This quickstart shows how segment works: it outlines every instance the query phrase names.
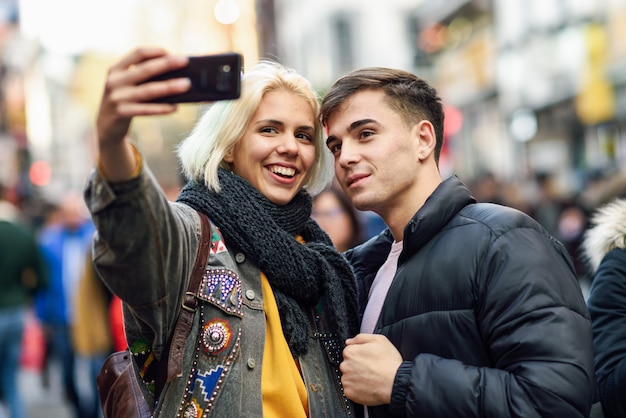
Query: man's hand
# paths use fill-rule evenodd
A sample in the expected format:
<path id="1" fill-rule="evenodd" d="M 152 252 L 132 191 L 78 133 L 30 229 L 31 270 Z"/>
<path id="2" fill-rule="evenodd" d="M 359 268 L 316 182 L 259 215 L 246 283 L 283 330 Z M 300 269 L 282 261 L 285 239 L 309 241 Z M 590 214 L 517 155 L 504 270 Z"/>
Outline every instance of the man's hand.
<path id="1" fill-rule="evenodd" d="M 372 406 L 390 403 L 393 384 L 396 373 L 403 360 L 400 354 L 393 344 L 384 335 L 370 334 L 358 334 L 357 336 L 346 341 L 346 347 L 343 351 L 343 360 L 339 367 L 342 373 L 342 382 L 346 396 L 354 402 L 365 405 Z"/>

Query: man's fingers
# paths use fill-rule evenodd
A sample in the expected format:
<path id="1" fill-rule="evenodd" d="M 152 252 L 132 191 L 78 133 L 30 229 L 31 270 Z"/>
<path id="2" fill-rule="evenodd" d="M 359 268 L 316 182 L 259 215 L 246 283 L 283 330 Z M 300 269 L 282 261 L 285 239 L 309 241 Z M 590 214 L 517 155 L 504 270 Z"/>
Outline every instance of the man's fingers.
<path id="1" fill-rule="evenodd" d="M 376 334 L 372 334 L 360 333 L 355 336 L 355 337 L 347 339 L 346 341 L 346 345 L 362 344 L 370 342 L 375 341 L 381 338 L 387 338 L 383 336 Z"/>

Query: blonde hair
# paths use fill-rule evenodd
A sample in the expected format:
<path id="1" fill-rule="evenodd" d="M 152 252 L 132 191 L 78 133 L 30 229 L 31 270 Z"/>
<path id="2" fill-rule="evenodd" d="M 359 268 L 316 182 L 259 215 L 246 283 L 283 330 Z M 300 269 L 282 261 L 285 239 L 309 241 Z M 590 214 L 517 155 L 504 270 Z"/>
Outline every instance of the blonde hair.
<path id="1" fill-rule="evenodd" d="M 214 102 L 201 117 L 188 137 L 181 142 L 177 149 L 177 154 L 182 166 L 183 173 L 189 179 L 202 181 L 209 190 L 219 192 L 218 168 L 230 169 L 228 163 L 222 159 L 241 140 L 248 125 L 266 93 L 278 90 L 284 90 L 294 93 L 307 101 L 310 105 L 315 118 L 315 162 L 304 185 L 308 192 L 315 195 L 323 190 L 333 178 L 333 165 L 332 158 L 324 143 L 321 124 L 317 117 L 319 109 L 318 97 L 310 82 L 293 70 L 271 61 L 263 60 L 245 71 L 242 77 L 240 98 L 235 100 Z"/>

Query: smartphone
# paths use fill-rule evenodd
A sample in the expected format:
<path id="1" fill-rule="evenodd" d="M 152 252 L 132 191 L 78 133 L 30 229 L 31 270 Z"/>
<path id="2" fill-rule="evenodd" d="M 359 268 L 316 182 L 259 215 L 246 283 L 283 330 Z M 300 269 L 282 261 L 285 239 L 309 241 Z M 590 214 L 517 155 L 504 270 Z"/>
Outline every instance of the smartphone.
<path id="1" fill-rule="evenodd" d="M 189 78 L 191 82 L 191 89 L 185 93 L 161 97 L 153 100 L 151 102 L 166 103 L 207 102 L 207 101 L 230 100 L 239 98 L 240 94 L 243 57 L 238 53 L 224 53 L 212 55 L 189 57 L 189 62 L 186 67 L 161 74 L 146 81 L 160 81 L 172 78 Z"/>

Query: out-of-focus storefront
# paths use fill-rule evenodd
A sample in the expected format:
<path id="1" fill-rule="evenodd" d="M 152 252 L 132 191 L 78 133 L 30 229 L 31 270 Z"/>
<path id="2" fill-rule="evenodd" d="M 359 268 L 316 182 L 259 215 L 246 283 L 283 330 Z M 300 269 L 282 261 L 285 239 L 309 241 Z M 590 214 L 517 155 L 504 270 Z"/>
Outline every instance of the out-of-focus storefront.
<path id="1" fill-rule="evenodd" d="M 449 1 L 446 8 L 433 1 L 425 2 L 415 10 L 416 28 L 416 72 L 423 74 L 438 88 L 444 100 L 463 114 L 462 130 L 449 139 L 451 171 L 470 178 L 488 171 L 511 181 L 545 175 L 553 177 L 559 194 L 574 195 L 593 177 L 609 174 L 626 166 L 624 155 L 624 119 L 626 96 L 626 32 L 626 2 L 622 0 L 593 1 L 589 0 L 502 0 L 491 2 L 476 0 Z"/>
<path id="2" fill-rule="evenodd" d="M 20 203 L 30 192 L 30 185 L 28 174 L 31 158 L 29 150 L 26 129 L 24 76 L 22 71 L 27 62 L 28 54 L 25 50 L 19 31 L 19 10 L 17 0 L 1 0 L 0 5 L 0 78 L 0 182 L 7 188 L 8 198 L 15 203 Z"/>
<path id="3" fill-rule="evenodd" d="M 626 0 L 451 0 L 443 2 L 435 0 L 388 0 L 384 11 L 378 2 L 320 0 L 316 2 L 277 0 L 277 41 L 286 61 L 291 62 L 323 90 L 338 77 L 355 68 L 378 65 L 407 69 L 423 77 L 437 88 L 450 114 L 461 123 L 453 132 L 448 129 L 441 167 L 445 174 L 456 173 L 469 180 L 490 172 L 506 182 L 533 182 L 535 178 L 547 175 L 553 179 L 560 194 L 574 195 L 593 177 L 625 166 L 623 136 L 626 67 L 625 60 Z M 296 19 L 305 10 L 307 20 Z"/>
<path id="4" fill-rule="evenodd" d="M 160 45 L 173 52 L 189 55 L 200 55 L 231 51 L 243 53 L 245 63 L 257 61 L 259 53 L 255 0 L 114 0 L 100 1 L 62 0 L 51 2 L 33 0 L 0 0 L 3 16 L 0 38 L 2 61 L 2 130 L 0 134 L 0 180 L 23 195 L 23 199 L 54 201 L 68 191 L 81 190 L 88 174 L 94 165 L 94 122 L 108 67 L 133 48 L 142 45 Z M 147 160 L 165 187 L 176 187 L 180 182 L 180 172 L 174 152 L 175 145 L 189 132 L 202 108 L 201 104 L 183 104 L 175 115 L 161 117 L 135 118 L 131 130 Z"/>

